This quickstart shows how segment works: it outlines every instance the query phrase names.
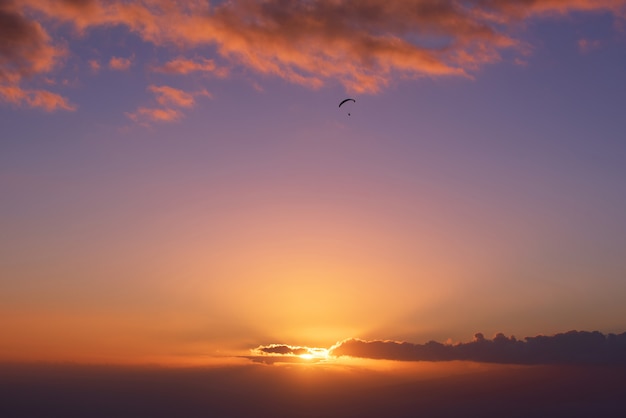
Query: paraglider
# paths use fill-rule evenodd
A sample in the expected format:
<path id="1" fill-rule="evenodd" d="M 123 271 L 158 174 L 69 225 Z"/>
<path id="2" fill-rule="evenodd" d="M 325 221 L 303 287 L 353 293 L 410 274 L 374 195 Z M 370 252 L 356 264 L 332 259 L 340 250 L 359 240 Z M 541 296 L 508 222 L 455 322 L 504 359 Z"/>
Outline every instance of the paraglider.
<path id="1" fill-rule="evenodd" d="M 349 101 L 351 101 L 355 103 L 356 102 L 355 99 L 349 98 L 347 98 L 343 100 L 339 103 L 339 108 L 341 108 L 341 106 L 345 103 Z M 348 117 L 349 116 L 352 114 L 348 113 Z"/>

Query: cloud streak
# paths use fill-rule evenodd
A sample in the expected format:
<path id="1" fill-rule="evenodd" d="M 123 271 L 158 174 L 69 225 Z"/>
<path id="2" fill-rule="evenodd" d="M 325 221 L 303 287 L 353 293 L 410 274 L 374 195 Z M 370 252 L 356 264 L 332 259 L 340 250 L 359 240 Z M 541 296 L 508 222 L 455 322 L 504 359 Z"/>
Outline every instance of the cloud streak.
<path id="1" fill-rule="evenodd" d="M 131 67 L 132 63 L 132 59 L 130 58 L 118 57 L 112 57 L 109 62 L 109 68 L 113 70 L 122 71 L 128 70 Z"/>
<path id="2" fill-rule="evenodd" d="M 260 346 L 253 350 L 255 352 L 261 355 L 301 355 L 309 353 L 311 349 L 307 347 L 294 346 L 283 344 L 271 344 L 266 346 Z"/>
<path id="3" fill-rule="evenodd" d="M 14 105 L 31 107 L 36 108 L 41 108 L 46 111 L 51 112 L 60 109 L 71 111 L 75 110 L 76 106 L 72 104 L 65 98 L 57 94 L 44 90 L 26 90 L 14 85 L 0 85 L 0 100 Z"/>
<path id="4" fill-rule="evenodd" d="M 145 125 L 149 125 L 149 122 L 174 122 L 179 120 L 183 117 L 182 112 L 175 109 L 165 108 L 156 108 L 140 107 L 134 112 L 130 113 L 126 113 L 127 117 L 135 122 Z"/>
<path id="5" fill-rule="evenodd" d="M 201 96 L 212 97 L 205 89 L 194 93 L 188 93 L 184 91 L 167 86 L 162 86 L 150 85 L 147 89 L 155 94 L 157 102 L 163 106 L 172 105 L 189 108 L 195 104 L 194 96 L 203 95 Z"/>
<path id="6" fill-rule="evenodd" d="M 405 361 L 447 361 L 458 360 L 490 363 L 519 364 L 626 364 L 626 333 L 605 335 L 597 331 L 571 331 L 550 336 L 527 337 L 523 340 L 518 340 L 514 337 L 507 337 L 500 332 L 491 340 L 487 339 L 481 334 L 476 334 L 473 341 L 454 345 L 444 344 L 433 341 L 423 344 L 415 344 L 406 342 L 390 341 L 349 339 L 339 343 L 329 349 L 331 356 L 347 356 L 374 359 L 381 359 Z"/>
<path id="7" fill-rule="evenodd" d="M 315 362 L 327 359 L 329 355 L 329 350 L 324 348 L 298 346 L 294 346 L 285 344 L 272 344 L 268 345 L 261 345 L 251 350 L 251 356 L 246 357 L 254 362 L 258 362 L 262 363 L 271 364 L 278 362 L 300 362 L 304 361 L 308 362 L 312 361 Z"/>
<path id="8" fill-rule="evenodd" d="M 212 97 L 210 93 L 204 89 L 190 93 L 179 89 L 164 85 L 151 85 L 146 89 L 155 95 L 155 101 L 162 107 L 140 107 L 134 112 L 126 113 L 127 117 L 137 123 L 149 126 L 149 122 L 173 122 L 181 120 L 184 114 L 177 108 L 191 108 L 196 104 L 195 97 L 202 96 L 210 98 Z"/>
<path id="9" fill-rule="evenodd" d="M 217 66 L 214 60 L 202 58 L 187 59 L 183 57 L 178 57 L 167 62 L 163 65 L 159 67 L 155 67 L 153 71 L 162 73 L 184 75 L 197 72 L 204 73 L 213 73 L 219 77 L 223 77 L 227 75 L 228 71 L 226 68 L 222 68 Z"/>

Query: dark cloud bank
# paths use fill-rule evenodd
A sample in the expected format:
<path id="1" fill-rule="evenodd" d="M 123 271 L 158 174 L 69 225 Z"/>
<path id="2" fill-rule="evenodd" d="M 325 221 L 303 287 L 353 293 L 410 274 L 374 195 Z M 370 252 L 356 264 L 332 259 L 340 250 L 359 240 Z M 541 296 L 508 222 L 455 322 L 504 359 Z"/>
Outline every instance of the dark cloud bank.
<path id="1" fill-rule="evenodd" d="M 447 361 L 458 360 L 491 363 L 512 364 L 607 364 L 626 364 L 626 333 L 605 335 L 597 331 L 571 331 L 551 336 L 543 336 L 527 337 L 521 340 L 499 333 L 491 341 L 478 332 L 472 342 L 448 345 L 433 341 L 423 344 L 414 344 L 406 342 L 388 341 L 366 341 L 355 339 L 346 340 L 336 345 L 330 352 L 335 356 L 348 356 L 365 358 L 407 361 Z"/>
<path id="2" fill-rule="evenodd" d="M 251 361 L 217 367 L 189 367 L 183 368 L 33 364 L 0 364 L 0 417 L 15 418 L 63 417 L 67 418 L 186 417 L 234 418 L 245 417 L 405 418 L 414 417 L 626 417 L 626 333 L 619 335 L 572 331 L 552 336 L 538 336 L 519 340 L 499 334 L 491 341 L 477 333 L 475 341 L 453 345 L 436 343 L 416 344 L 387 341 L 346 340 L 333 347 L 333 354 L 396 360 L 425 360 L 393 363 L 394 367 L 360 367 L 351 362 L 305 363 L 278 362 L 271 366 Z M 294 357 L 306 348 L 277 344 L 256 351 L 270 358 Z"/>
<path id="3" fill-rule="evenodd" d="M 626 366 L 515 366 L 494 364 L 479 366 L 462 362 L 430 363 L 442 371 L 431 374 L 432 370 L 421 371 L 419 362 L 406 364 L 417 368 L 409 375 L 405 372 L 332 367 L 321 364 L 304 366 L 296 364 L 273 365 L 252 364 L 214 368 L 178 368 L 53 365 L 0 365 L 0 417 L 15 418 L 61 417 L 68 418 L 148 417 L 153 418 L 179 417 L 183 418 L 304 417 L 344 418 L 475 417 L 626 417 Z"/>

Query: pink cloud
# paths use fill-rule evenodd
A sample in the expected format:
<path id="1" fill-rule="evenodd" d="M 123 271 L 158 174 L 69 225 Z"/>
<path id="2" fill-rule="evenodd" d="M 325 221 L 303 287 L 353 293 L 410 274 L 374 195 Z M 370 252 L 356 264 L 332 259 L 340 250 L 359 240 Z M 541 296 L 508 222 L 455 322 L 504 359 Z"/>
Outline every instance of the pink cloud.
<path id="1" fill-rule="evenodd" d="M 567 14 L 575 11 L 584 12 L 607 11 L 623 16 L 626 12 L 626 2 L 623 0 L 486 0 L 481 3 L 487 8 L 493 10 L 497 13 L 506 18 L 524 18 L 531 15 L 554 14 Z"/>
<path id="2" fill-rule="evenodd" d="M 182 117 L 182 113 L 178 110 L 167 108 L 153 108 L 139 107 L 135 112 L 129 113 L 125 115 L 135 122 L 143 124 L 147 122 L 172 122 L 180 120 Z"/>
<path id="3" fill-rule="evenodd" d="M 514 64 L 519 66 L 524 67 L 528 66 L 528 61 L 525 60 L 521 58 L 517 57 L 514 60 Z"/>
<path id="4" fill-rule="evenodd" d="M 89 68 L 90 68 L 92 72 L 96 73 L 100 71 L 101 67 L 101 64 L 96 60 L 89 60 L 88 62 Z"/>
<path id="5" fill-rule="evenodd" d="M 214 60 L 204 58 L 186 59 L 182 57 L 178 57 L 169 61 L 162 66 L 154 68 L 154 71 L 169 74 L 178 74 L 185 75 L 194 72 L 200 72 L 213 73 L 220 77 L 225 77 L 229 71 L 225 68 L 221 68 L 216 65 Z"/>
<path id="6" fill-rule="evenodd" d="M 507 337 L 501 333 L 496 334 L 493 339 L 486 339 L 482 333 L 476 333 L 472 342 L 448 344 L 431 341 L 424 344 L 415 344 L 407 342 L 383 340 L 366 341 L 357 339 L 349 339 L 338 343 L 328 350 L 332 356 L 348 356 L 375 359 L 383 359 L 403 361 L 452 361 L 457 360 L 496 363 L 521 364 L 626 364 L 626 333 L 605 335 L 597 331 L 570 331 L 549 336 L 540 335 L 519 340 L 513 336 Z"/>
<path id="7" fill-rule="evenodd" d="M 598 40 L 580 39 L 578 42 L 579 51 L 584 54 L 596 49 L 597 49 L 601 46 L 601 42 Z"/>
<path id="8" fill-rule="evenodd" d="M 141 124 L 150 124 L 147 122 L 174 122 L 180 120 L 183 116 L 182 112 L 175 107 L 190 108 L 196 104 L 195 97 L 212 97 L 210 93 L 204 89 L 192 92 L 188 92 L 168 86 L 163 85 L 159 86 L 155 85 L 151 85 L 146 89 L 155 94 L 155 100 L 160 107 L 140 107 L 134 112 L 125 114 L 132 120 Z"/>
<path id="9" fill-rule="evenodd" d="M 191 107 L 195 104 L 195 100 L 192 94 L 167 86 L 163 86 L 149 85 L 148 90 L 154 93 L 156 97 L 156 101 L 163 106 L 172 105 L 182 107 Z"/>
<path id="10" fill-rule="evenodd" d="M 109 68 L 113 70 L 124 71 L 129 69 L 132 64 L 132 59 L 130 58 L 116 57 L 112 57 L 109 62 Z"/>

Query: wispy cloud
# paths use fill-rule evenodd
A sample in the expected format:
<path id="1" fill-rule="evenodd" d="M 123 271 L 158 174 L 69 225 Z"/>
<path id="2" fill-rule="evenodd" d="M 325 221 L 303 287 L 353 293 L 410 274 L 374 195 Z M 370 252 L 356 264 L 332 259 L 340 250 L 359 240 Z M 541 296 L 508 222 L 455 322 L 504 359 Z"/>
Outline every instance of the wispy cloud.
<path id="1" fill-rule="evenodd" d="M 433 341 L 423 344 L 415 344 L 406 342 L 377 340 L 367 341 L 356 339 L 349 339 L 339 343 L 329 349 L 329 353 L 334 356 L 348 356 L 375 359 L 381 359 L 405 361 L 444 361 L 459 360 L 492 363 L 527 364 L 626 364 L 626 333 L 605 335 L 599 332 L 571 331 L 550 336 L 527 337 L 523 340 L 518 340 L 514 337 L 507 337 L 500 332 L 491 340 L 487 339 L 481 334 L 476 334 L 473 341 L 451 345 Z"/>
<path id="2" fill-rule="evenodd" d="M 183 113 L 178 108 L 191 108 L 196 104 L 195 97 L 212 97 L 210 93 L 204 89 L 192 92 L 188 92 L 165 85 L 151 85 L 146 89 L 155 95 L 155 100 L 160 107 L 140 107 L 134 112 L 126 113 L 126 116 L 135 122 L 142 124 L 150 124 L 147 122 L 174 122 L 182 119 Z"/>
<path id="3" fill-rule="evenodd" d="M 65 98 L 55 93 L 45 90 L 40 90 L 24 89 L 17 85 L 4 85 L 0 84 L 0 100 L 18 106 L 25 106 L 33 108 L 40 108 L 46 111 L 50 112 L 61 109 L 71 111 L 76 110 L 76 106 L 72 104 Z"/>
<path id="4" fill-rule="evenodd" d="M 148 90 L 154 93 L 156 97 L 156 101 L 160 104 L 164 106 L 172 105 L 182 107 L 192 107 L 195 103 L 194 96 L 202 95 L 208 97 L 212 97 L 205 89 L 198 92 L 190 93 L 174 88 L 168 86 L 164 86 L 149 85 Z"/>
<path id="5" fill-rule="evenodd" d="M 202 58 L 187 59 L 182 57 L 178 57 L 167 62 L 163 65 L 159 67 L 155 67 L 153 71 L 169 74 L 177 74 L 184 75 L 195 72 L 212 73 L 220 77 L 225 77 L 229 71 L 225 68 L 217 66 L 214 60 L 210 59 Z"/>
<path id="6" fill-rule="evenodd" d="M 582 38 L 584 39 L 579 39 L 578 43 L 579 51 L 584 54 L 596 49 L 600 48 L 601 44 L 602 43 L 598 40 L 593 40 Z"/>
<path id="7" fill-rule="evenodd" d="M 96 60 L 89 60 L 88 62 L 89 68 L 90 68 L 92 72 L 96 73 L 100 71 L 101 67 L 101 64 Z"/>
<path id="8" fill-rule="evenodd" d="M 155 108 L 139 107 L 135 112 L 127 113 L 126 114 L 130 119 L 137 123 L 146 124 L 146 122 L 172 122 L 180 120 L 182 117 L 182 113 L 178 110 L 166 108 Z"/>
<path id="9" fill-rule="evenodd" d="M 329 355 L 328 349 L 315 347 L 295 346 L 284 344 L 271 344 L 269 345 L 261 345 L 251 350 L 251 354 L 248 358 L 256 362 L 260 362 L 268 364 L 272 364 L 278 362 L 284 362 L 317 361 L 321 361 L 327 359 Z"/>
<path id="10" fill-rule="evenodd" d="M 328 350 L 321 348 L 316 348 L 301 346 L 295 346 L 284 344 L 272 344 L 264 346 L 262 345 L 253 350 L 254 353 L 262 355 L 264 354 L 275 355 L 293 355 L 297 356 L 304 355 L 319 355 L 326 354 Z"/>
<path id="11" fill-rule="evenodd" d="M 109 61 L 109 68 L 113 70 L 123 71 L 127 70 L 131 67 L 132 63 L 132 58 L 117 57 L 113 56 Z"/>

